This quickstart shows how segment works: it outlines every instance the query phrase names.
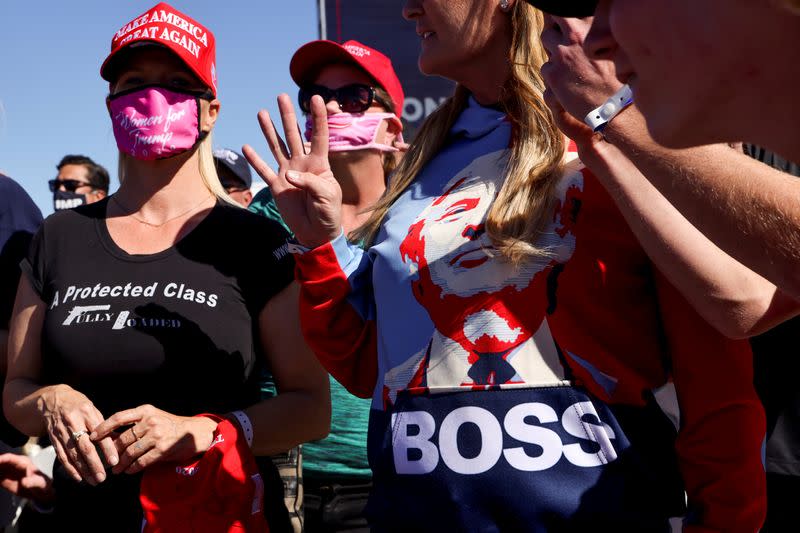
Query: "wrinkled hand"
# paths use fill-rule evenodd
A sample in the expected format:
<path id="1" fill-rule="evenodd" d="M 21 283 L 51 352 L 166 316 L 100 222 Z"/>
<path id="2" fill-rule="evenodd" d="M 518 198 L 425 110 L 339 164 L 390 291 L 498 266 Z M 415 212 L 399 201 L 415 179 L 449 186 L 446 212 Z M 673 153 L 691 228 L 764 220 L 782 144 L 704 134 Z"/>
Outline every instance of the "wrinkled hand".
<path id="1" fill-rule="evenodd" d="M 111 470 L 116 474 L 123 472 L 130 474 L 136 473 L 159 461 L 185 461 L 204 452 L 210 447 L 217 423 L 206 417 L 184 417 L 171 414 L 149 405 L 144 405 L 136 408 L 118 412 L 111 416 L 95 428 L 91 435 L 91 440 L 95 442 L 113 436 L 113 441 L 119 454 L 119 463 Z M 113 435 L 114 430 L 128 425 L 132 426 L 117 435 Z"/>
<path id="2" fill-rule="evenodd" d="M 595 60 L 589 58 L 584 49 L 584 42 L 592 23 L 592 19 L 565 18 L 546 15 L 541 38 L 550 59 L 542 66 L 542 75 L 546 85 L 566 111 L 581 121 L 591 111 L 601 105 L 623 86 L 617 78 L 613 62 L 609 59 Z"/>
<path id="3" fill-rule="evenodd" d="M 263 110 L 258 113 L 259 123 L 272 153 L 279 165 L 277 175 L 248 144 L 243 147 L 243 153 L 250 163 L 270 188 L 278 208 L 285 222 L 303 245 L 312 248 L 322 245 L 338 237 L 341 231 L 341 189 L 331 170 L 328 158 L 328 129 L 326 107 L 321 97 L 313 96 L 310 106 L 313 119 L 313 127 L 310 151 L 306 152 L 290 98 L 284 93 L 277 98 L 286 139 L 286 144 L 278 135 L 267 111 Z"/>
<path id="4" fill-rule="evenodd" d="M 30 499 L 40 503 L 46 503 L 52 501 L 54 494 L 52 486 L 52 480 L 39 470 L 30 458 L 24 455 L 12 453 L 0 454 L 0 486 L 17 497 Z"/>
<path id="5" fill-rule="evenodd" d="M 69 475 L 77 481 L 84 480 L 93 485 L 100 483 L 106 479 L 105 469 L 94 443 L 90 441 L 88 434 L 103 421 L 103 416 L 85 395 L 65 385 L 59 385 L 43 397 L 42 410 L 49 436 L 59 460 Z M 109 466 L 117 463 L 117 451 L 111 439 L 100 439 L 97 443 Z M 80 437 L 74 438 L 79 432 L 84 432 Z"/>

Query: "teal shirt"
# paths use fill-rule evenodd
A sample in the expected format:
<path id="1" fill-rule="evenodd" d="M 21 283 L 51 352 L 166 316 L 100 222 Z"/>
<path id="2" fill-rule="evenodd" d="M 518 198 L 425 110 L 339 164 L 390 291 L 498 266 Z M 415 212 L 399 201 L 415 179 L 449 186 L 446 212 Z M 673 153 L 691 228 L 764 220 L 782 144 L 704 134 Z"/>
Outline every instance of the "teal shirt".
<path id="1" fill-rule="evenodd" d="M 324 439 L 303 444 L 303 470 L 306 475 L 319 478 L 328 475 L 335 476 L 364 477 L 366 482 L 372 475 L 368 464 L 366 448 L 370 405 L 371 401 L 353 396 L 331 376 L 330 380 L 332 413 L 330 434 Z M 276 206 L 269 188 L 264 188 L 256 194 L 249 207 L 251 211 L 280 222 L 289 231 Z M 262 380 L 262 393 L 269 396 L 274 395 L 274 384 L 271 376 L 265 375 Z"/>

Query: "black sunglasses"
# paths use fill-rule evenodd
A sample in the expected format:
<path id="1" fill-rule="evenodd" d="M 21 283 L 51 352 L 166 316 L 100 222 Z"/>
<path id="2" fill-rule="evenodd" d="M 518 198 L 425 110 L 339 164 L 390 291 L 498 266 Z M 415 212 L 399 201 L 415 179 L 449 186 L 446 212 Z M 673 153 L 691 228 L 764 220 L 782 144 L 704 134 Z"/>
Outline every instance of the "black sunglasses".
<path id="1" fill-rule="evenodd" d="M 377 102 L 384 107 L 388 109 L 388 105 L 381 98 L 377 96 L 374 88 L 364 84 L 357 83 L 344 86 L 337 89 L 331 89 L 327 87 L 319 85 L 310 85 L 303 87 L 299 90 L 298 98 L 299 106 L 304 113 L 310 113 L 310 104 L 311 98 L 315 95 L 320 95 L 326 104 L 335 99 L 341 110 L 348 113 L 361 113 L 370 108 L 373 102 Z"/>
<path id="2" fill-rule="evenodd" d="M 58 189 L 63 186 L 65 190 L 71 192 L 75 192 L 76 189 L 84 186 L 88 186 L 93 187 L 92 183 L 82 181 L 69 179 L 61 180 L 56 179 L 52 179 L 48 181 L 49 188 L 51 192 L 55 192 Z"/>

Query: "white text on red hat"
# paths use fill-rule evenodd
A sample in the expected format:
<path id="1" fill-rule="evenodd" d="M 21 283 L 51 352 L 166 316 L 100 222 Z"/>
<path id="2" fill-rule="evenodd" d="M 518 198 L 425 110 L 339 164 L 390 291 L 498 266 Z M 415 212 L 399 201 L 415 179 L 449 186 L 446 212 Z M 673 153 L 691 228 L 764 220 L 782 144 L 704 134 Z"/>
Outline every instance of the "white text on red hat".
<path id="1" fill-rule="evenodd" d="M 354 45 L 345 45 L 344 48 L 350 53 L 355 56 L 359 57 L 370 56 L 371 52 L 364 48 Z"/>
<path id="2" fill-rule="evenodd" d="M 146 14 L 130 22 L 116 33 L 114 40 L 119 40 L 119 46 L 131 40 L 143 38 L 173 42 L 183 47 L 193 55 L 199 58 L 201 42 L 203 46 L 208 46 L 208 38 L 207 31 L 173 13 L 163 10 L 157 10 Z M 167 27 L 154 26 L 149 28 L 137 29 L 142 26 L 153 23 L 170 24 L 188 35 L 182 35 L 176 30 L 171 30 Z"/>

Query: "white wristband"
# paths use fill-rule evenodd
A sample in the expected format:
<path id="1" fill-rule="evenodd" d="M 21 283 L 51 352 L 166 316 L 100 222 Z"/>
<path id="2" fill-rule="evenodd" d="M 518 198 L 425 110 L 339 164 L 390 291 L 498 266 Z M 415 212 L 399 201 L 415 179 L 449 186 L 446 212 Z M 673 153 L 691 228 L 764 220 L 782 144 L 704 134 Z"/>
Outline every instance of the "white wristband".
<path id="1" fill-rule="evenodd" d="M 596 132 L 601 130 L 615 117 L 628 106 L 633 103 L 633 95 L 630 87 L 626 84 L 616 93 L 607 100 L 604 104 L 590 112 L 584 119 L 584 122 Z"/>
<path id="2" fill-rule="evenodd" d="M 238 410 L 231 413 L 236 419 L 242 429 L 246 439 L 248 446 L 252 448 L 253 442 L 253 429 L 252 424 L 248 416 L 241 410 Z"/>

